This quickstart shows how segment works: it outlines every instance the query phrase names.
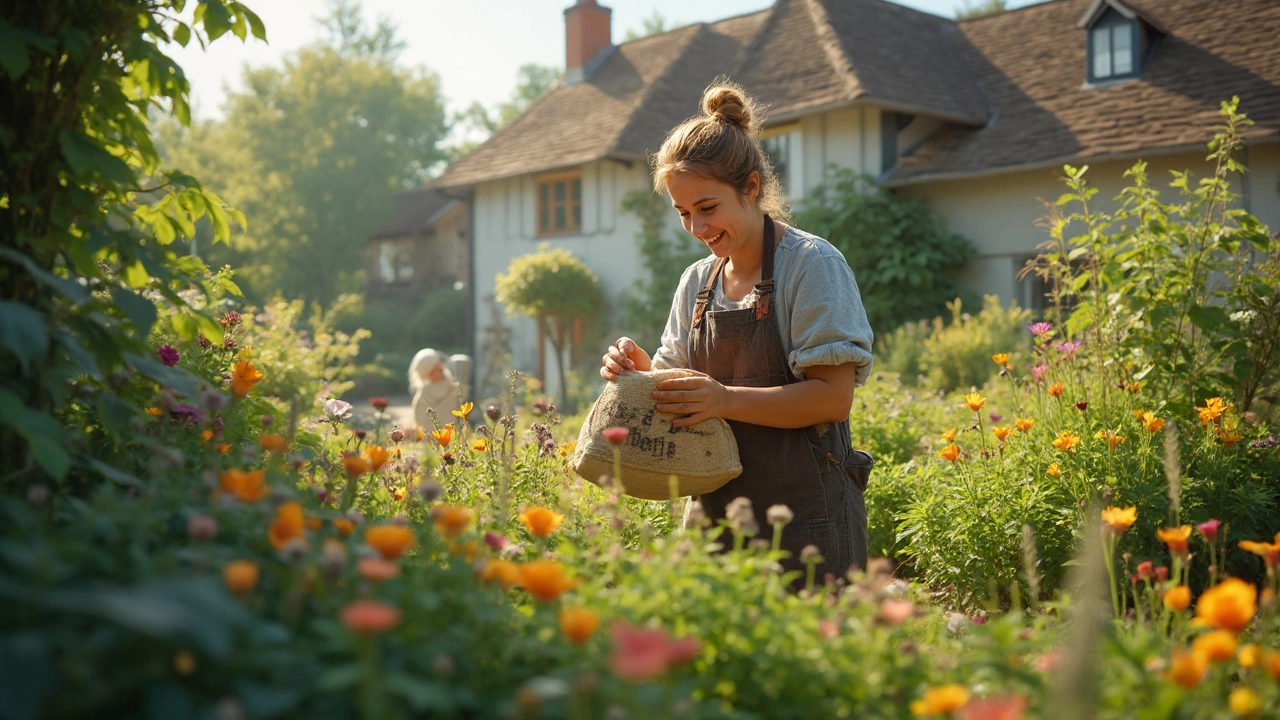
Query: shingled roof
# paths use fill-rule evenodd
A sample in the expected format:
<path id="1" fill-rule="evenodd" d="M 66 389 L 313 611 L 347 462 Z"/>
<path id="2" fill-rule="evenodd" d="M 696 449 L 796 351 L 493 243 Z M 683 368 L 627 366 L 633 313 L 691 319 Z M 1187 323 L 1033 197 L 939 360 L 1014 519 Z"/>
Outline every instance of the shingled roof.
<path id="1" fill-rule="evenodd" d="M 779 0 L 769 9 L 708 24 L 696 24 L 608 49 L 586 81 L 557 87 L 471 153 L 448 168 L 433 187 L 455 187 L 568 167 L 607 157 L 637 161 L 656 149 L 669 129 L 696 112 L 702 89 L 718 76 L 727 74 L 768 107 L 768 120 L 775 123 L 834 108 L 862 104 L 941 119 L 945 128 L 881 178 L 890 185 L 985 173 L 1070 160 L 1194 146 L 1211 137 L 1220 101 L 1239 94 L 1242 109 L 1256 121 L 1253 138 L 1276 137 L 1280 121 L 1280 3 L 1275 0 L 1125 0 L 1126 5 L 1164 32 L 1148 58 L 1141 79 L 1086 87 L 1085 34 L 1076 25 L 1095 0 L 1055 0 L 975 20 L 957 22 L 882 0 Z"/>
<path id="2" fill-rule="evenodd" d="M 437 190 L 430 188 L 398 193 L 391 198 L 391 206 L 385 214 L 385 219 L 370 237 L 370 240 L 405 237 L 430 232 L 432 224 L 446 209 L 458 201 Z"/>
<path id="3" fill-rule="evenodd" d="M 966 71 L 973 76 L 994 109 L 990 123 L 979 129 L 946 128 L 891 170 L 883 180 L 892 185 L 1055 165 L 1079 159 L 1132 158 L 1142 154 L 1201 148 L 1221 122 L 1219 103 L 1239 95 L 1241 108 L 1256 124 L 1246 133 L 1255 143 L 1280 140 L 1280 2 L 1272 0 L 1148 0 L 1125 3 L 1164 31 L 1148 55 L 1140 78 L 1089 87 L 1086 83 L 1086 45 L 1084 31 L 1075 27 L 1094 0 L 1056 0 L 957 24 Z"/>

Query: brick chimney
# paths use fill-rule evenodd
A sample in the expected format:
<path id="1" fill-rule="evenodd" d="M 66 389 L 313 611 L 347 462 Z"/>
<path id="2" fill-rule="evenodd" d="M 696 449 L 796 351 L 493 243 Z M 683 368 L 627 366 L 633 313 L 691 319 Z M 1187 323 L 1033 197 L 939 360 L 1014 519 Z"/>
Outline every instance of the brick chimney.
<path id="1" fill-rule="evenodd" d="M 611 46 L 611 9 L 597 4 L 596 0 L 578 0 L 575 4 L 564 11 L 566 35 L 566 60 L 564 85 L 584 81 L 595 67 L 589 67 L 591 60 L 603 50 Z"/>

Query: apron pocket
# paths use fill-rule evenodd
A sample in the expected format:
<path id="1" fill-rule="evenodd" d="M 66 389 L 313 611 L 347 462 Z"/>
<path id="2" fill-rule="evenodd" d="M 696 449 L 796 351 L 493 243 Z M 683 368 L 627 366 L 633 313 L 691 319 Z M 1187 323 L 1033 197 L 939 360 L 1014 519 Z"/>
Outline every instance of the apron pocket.
<path id="1" fill-rule="evenodd" d="M 843 465 L 847 475 L 860 490 L 865 492 L 869 483 L 870 474 L 875 462 L 874 457 L 868 452 L 851 448 Z"/>

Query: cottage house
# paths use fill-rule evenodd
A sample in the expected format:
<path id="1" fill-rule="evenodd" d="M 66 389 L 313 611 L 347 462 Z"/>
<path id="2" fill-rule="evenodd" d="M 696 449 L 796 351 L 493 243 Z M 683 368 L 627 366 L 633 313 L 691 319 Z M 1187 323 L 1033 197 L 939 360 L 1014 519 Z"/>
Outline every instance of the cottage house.
<path id="1" fill-rule="evenodd" d="M 1274 228 L 1280 226 L 1280 1 L 1265 0 L 1054 0 L 978 19 L 954 21 L 881 0 L 777 0 L 769 9 L 614 45 L 609 10 L 592 0 L 579 0 L 565 11 L 566 69 L 564 82 L 434 181 L 432 188 L 468 204 L 473 234 L 472 296 L 478 342 L 496 274 L 544 240 L 569 249 L 595 269 L 608 293 L 629 290 L 642 266 L 634 242 L 639 220 L 618 211 L 624 194 L 650 186 L 646 156 L 658 148 L 667 130 L 695 112 L 702 89 L 719 75 L 728 75 L 769 107 L 764 141 L 793 200 L 823 183 L 832 164 L 873 175 L 884 187 L 923 198 L 979 250 L 962 281 L 971 288 L 1035 306 L 1043 289 L 1018 281 L 1017 272 L 1046 237 L 1035 223 L 1044 210 L 1037 198 L 1057 198 L 1062 163 L 1090 164 L 1089 178 L 1109 199 L 1123 186 L 1122 172 L 1137 158 L 1145 158 L 1157 183 L 1173 168 L 1206 173 L 1204 144 L 1213 134 L 1220 102 L 1236 94 L 1252 120 L 1247 174 L 1238 185 L 1244 207 Z M 531 369 L 544 364 L 533 322 L 513 320 L 513 359 L 518 368 Z"/>

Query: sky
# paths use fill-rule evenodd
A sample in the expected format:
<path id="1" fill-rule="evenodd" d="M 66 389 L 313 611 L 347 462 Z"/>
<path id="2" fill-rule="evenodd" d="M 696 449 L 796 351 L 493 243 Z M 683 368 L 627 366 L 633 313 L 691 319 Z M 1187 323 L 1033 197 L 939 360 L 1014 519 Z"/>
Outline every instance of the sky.
<path id="1" fill-rule="evenodd" d="M 564 66 L 564 11 L 574 0 L 363 0 L 367 19 L 390 18 L 408 45 L 398 61 L 407 66 L 423 66 L 439 74 L 448 109 L 459 111 L 477 101 L 490 107 L 508 98 L 515 84 L 517 68 L 526 63 Z M 328 13 L 328 0 L 247 0 L 246 4 L 262 18 L 266 28 L 267 44 L 250 37 L 244 44 L 229 33 L 204 50 L 194 41 L 185 49 L 175 44 L 167 49 L 185 71 L 192 87 L 193 114 L 201 118 L 220 118 L 226 87 L 241 88 L 242 66 L 278 65 L 285 54 L 316 41 L 322 32 L 315 19 Z M 671 25 L 713 21 L 766 8 L 772 0 L 605 0 L 599 3 L 612 8 L 613 42 L 621 42 L 628 29 L 639 30 L 656 9 Z M 964 0 L 896 0 L 900 3 L 949 18 Z M 1010 8 L 1030 4 L 1034 0 L 1008 0 Z"/>

